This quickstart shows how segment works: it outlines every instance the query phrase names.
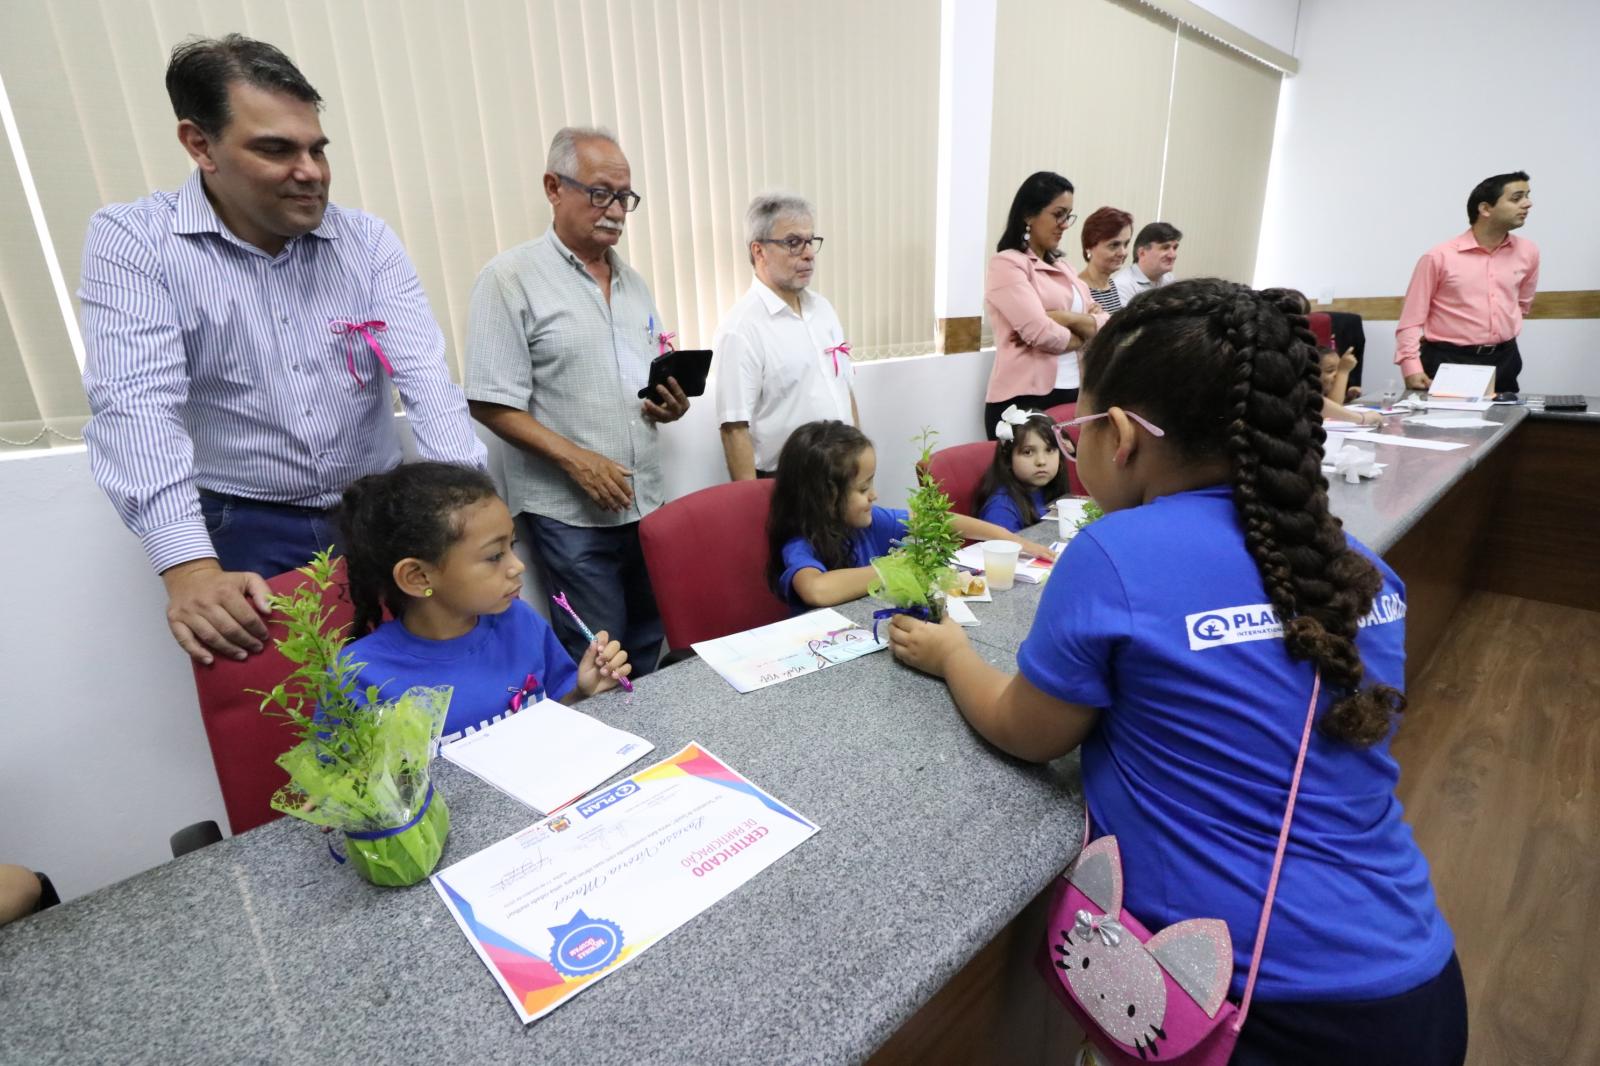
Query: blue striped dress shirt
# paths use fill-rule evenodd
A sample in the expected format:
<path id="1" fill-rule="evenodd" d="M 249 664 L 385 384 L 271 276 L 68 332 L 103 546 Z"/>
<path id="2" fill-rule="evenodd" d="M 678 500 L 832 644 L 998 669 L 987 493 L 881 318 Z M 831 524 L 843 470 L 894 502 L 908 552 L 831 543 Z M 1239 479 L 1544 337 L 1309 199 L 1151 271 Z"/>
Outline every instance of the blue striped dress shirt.
<path id="1" fill-rule="evenodd" d="M 215 557 L 199 506 L 197 489 L 284 504 L 331 508 L 351 480 L 398 465 L 401 454 L 387 376 L 362 336 L 334 334 L 333 323 L 383 321 L 387 330 L 376 332 L 423 458 L 484 466 L 486 450 L 473 431 L 462 392 L 450 379 L 444 358 L 445 343 L 414 269 L 394 232 L 373 215 L 328 204 L 322 223 L 272 256 L 235 236 L 215 214 L 197 172 L 176 192 L 159 191 L 134 203 L 110 205 L 95 213 L 88 228 L 79 294 L 87 356 L 84 379 L 92 415 L 85 432 L 94 476 L 128 527 L 139 536 L 156 571 L 198 558 Z M 352 350 L 358 382 L 346 364 Z"/>

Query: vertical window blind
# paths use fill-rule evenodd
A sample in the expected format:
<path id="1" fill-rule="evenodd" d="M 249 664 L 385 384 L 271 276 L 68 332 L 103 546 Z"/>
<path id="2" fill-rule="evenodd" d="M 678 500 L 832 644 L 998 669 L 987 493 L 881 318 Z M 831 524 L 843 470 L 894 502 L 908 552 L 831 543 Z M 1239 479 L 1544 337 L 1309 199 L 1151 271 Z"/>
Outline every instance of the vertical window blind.
<path id="1" fill-rule="evenodd" d="M 186 35 L 241 32 L 281 46 L 325 97 L 335 201 L 382 216 L 406 243 L 460 369 L 470 288 L 491 256 L 543 232 L 550 218 L 541 183 L 548 140 L 561 125 L 609 125 L 628 156 L 643 205 L 630 219 L 621 253 L 643 274 L 684 345 L 708 345 L 721 313 L 750 283 L 742 216 L 752 194 L 779 186 L 816 202 L 818 232 L 827 237 L 815 284 L 837 307 L 858 358 L 931 351 L 939 0 L 584 0 L 476 0 L 469 5 L 417 0 L 324 3 L 305 0 L 53 0 L 9 9 L 0 43 L 0 68 L 66 288 L 75 293 L 87 220 L 99 206 L 180 185 L 189 172 L 162 83 L 168 50 Z M 74 433 L 88 415 L 69 335 L 15 164 L 0 172 L 0 435 L 16 440 L 49 425 Z"/>

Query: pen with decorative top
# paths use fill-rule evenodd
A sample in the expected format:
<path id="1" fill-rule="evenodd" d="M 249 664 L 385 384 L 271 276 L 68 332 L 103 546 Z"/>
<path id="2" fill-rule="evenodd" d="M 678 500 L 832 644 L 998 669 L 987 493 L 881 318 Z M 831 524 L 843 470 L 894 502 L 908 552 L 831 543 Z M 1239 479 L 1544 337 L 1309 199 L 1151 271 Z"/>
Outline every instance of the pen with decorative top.
<path id="1" fill-rule="evenodd" d="M 582 620 L 568 602 L 566 595 L 562 592 L 552 596 L 552 600 L 564 610 L 571 618 L 590 643 L 598 645 L 598 639 L 595 634 Z M 616 679 L 624 690 L 629 693 L 634 692 L 634 687 L 626 676 L 616 675 Z"/>

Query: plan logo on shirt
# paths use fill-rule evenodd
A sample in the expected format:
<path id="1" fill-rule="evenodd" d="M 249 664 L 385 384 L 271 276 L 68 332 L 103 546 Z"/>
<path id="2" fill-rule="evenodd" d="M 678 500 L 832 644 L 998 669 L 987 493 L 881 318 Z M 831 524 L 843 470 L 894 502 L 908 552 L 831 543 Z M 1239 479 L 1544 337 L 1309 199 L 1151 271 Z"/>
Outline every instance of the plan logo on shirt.
<path id="1" fill-rule="evenodd" d="M 1283 627 L 1271 605 L 1264 603 L 1223 608 L 1188 615 L 1185 620 L 1190 650 L 1195 651 L 1253 641 L 1283 638 Z"/>

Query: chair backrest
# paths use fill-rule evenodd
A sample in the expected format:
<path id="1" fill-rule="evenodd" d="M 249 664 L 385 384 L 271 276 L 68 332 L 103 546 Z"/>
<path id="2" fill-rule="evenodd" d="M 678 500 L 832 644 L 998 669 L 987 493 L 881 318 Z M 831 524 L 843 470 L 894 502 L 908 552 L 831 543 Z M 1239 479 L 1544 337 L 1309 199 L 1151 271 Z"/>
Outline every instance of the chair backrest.
<path id="1" fill-rule="evenodd" d="M 1334 348 L 1335 344 L 1331 314 L 1324 312 L 1312 312 L 1308 316 L 1308 325 L 1315 338 L 1317 346 L 1322 349 Z"/>
<path id="2" fill-rule="evenodd" d="M 771 592 L 766 582 L 768 550 L 766 525 L 776 481 L 761 479 L 712 486 L 667 503 L 642 519 L 638 533 L 670 650 L 684 649 L 693 644 L 789 618 L 791 609 Z"/>
<path id="3" fill-rule="evenodd" d="M 268 804 L 275 791 L 287 782 L 287 776 L 274 761 L 298 741 L 289 723 L 260 711 L 261 696 L 250 690 L 269 691 L 291 673 L 295 666 L 281 655 L 273 642 L 286 634 L 281 620 L 269 620 L 269 646 L 242 662 L 218 657 L 211 666 L 193 665 L 203 723 L 207 734 L 231 830 L 236 835 L 280 817 Z M 333 610 L 328 625 L 343 626 L 353 619 L 353 607 L 347 597 L 342 560 L 337 571 L 337 583 L 331 593 Z M 308 580 L 295 570 L 267 581 L 274 594 L 287 594 Z"/>
<path id="4" fill-rule="evenodd" d="M 997 444 L 991 440 L 975 443 L 951 446 L 934 452 L 930 458 L 929 474 L 951 500 L 952 512 L 975 517 L 983 501 L 977 499 L 978 489 L 984 473 L 992 463 Z"/>
<path id="5" fill-rule="evenodd" d="M 1076 402 L 1049 407 L 1046 412 L 1055 422 L 1060 423 L 1069 421 L 1076 417 Z M 1076 464 L 1068 463 L 1069 488 L 1074 496 L 1086 496 L 1087 492 L 1078 476 Z M 1069 440 L 1075 447 L 1080 437 L 1081 427 L 1072 427 L 1065 431 Z"/>

